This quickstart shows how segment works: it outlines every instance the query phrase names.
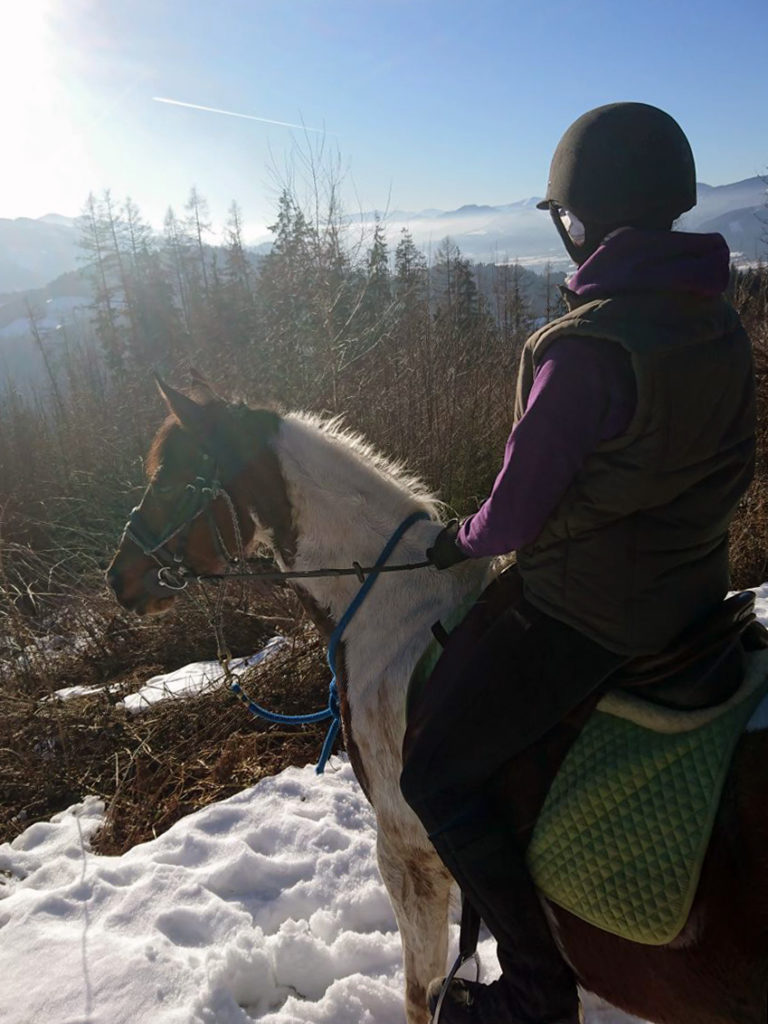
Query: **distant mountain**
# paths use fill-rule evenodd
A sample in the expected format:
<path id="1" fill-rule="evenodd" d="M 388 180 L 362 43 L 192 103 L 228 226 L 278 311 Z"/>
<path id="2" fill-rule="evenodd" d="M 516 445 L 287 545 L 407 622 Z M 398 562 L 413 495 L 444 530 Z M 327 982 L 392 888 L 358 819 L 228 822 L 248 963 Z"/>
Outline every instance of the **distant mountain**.
<path id="1" fill-rule="evenodd" d="M 71 217 L 67 217 L 56 213 L 49 213 L 39 218 L 39 221 L 49 224 L 52 224 L 67 227 L 75 227 L 76 219 Z"/>
<path id="2" fill-rule="evenodd" d="M 0 294 L 40 287 L 66 272 L 75 269 L 77 262 L 77 233 L 72 219 L 55 214 L 50 214 L 38 219 L 24 218 L 8 219 L 0 218 Z"/>
<path id="3" fill-rule="evenodd" d="M 434 248 L 447 235 L 458 245 L 464 255 L 479 262 L 519 261 L 523 265 L 541 269 L 548 262 L 561 269 L 569 262 L 547 214 L 536 209 L 537 196 L 512 203 L 496 206 L 468 204 L 449 212 L 424 211 L 416 213 L 396 212 L 384 219 L 390 245 L 396 244 L 402 228 L 407 227 L 417 244 L 425 249 Z M 698 205 L 681 218 L 678 226 L 680 230 L 701 232 L 718 231 L 724 235 L 738 263 L 753 262 L 768 251 L 768 216 L 766 184 L 759 176 L 723 186 L 697 185 Z M 364 215 L 356 221 L 373 221 L 373 215 Z"/>
<path id="4" fill-rule="evenodd" d="M 682 217 L 680 225 L 681 230 L 704 232 L 719 232 L 725 237 L 731 249 L 735 262 L 748 263 L 768 255 L 768 194 L 765 181 L 759 176 L 731 184 L 715 187 L 698 184 L 698 205 Z"/>
<path id="5" fill-rule="evenodd" d="M 467 204 L 453 211 L 430 209 L 417 212 L 393 211 L 386 215 L 384 223 L 391 248 L 396 245 L 402 228 L 407 226 L 418 245 L 430 252 L 448 235 L 457 244 L 465 256 L 479 262 L 516 261 L 539 270 L 548 262 L 563 269 L 569 262 L 546 214 L 536 209 L 537 196 L 501 205 Z M 0 219 L 0 296 L 41 287 L 77 267 L 77 230 L 75 220 L 52 212 L 40 218 Z M 755 177 L 723 186 L 698 185 L 698 205 L 681 219 L 680 230 L 722 232 L 739 262 L 747 263 L 767 254 L 768 214 L 766 207 L 766 184 L 760 177 Z M 371 212 L 349 217 L 350 230 L 373 225 L 376 216 Z M 268 252 L 272 239 L 252 247 L 254 252 Z"/>
<path id="6" fill-rule="evenodd" d="M 38 329 L 48 342 L 54 342 L 53 352 L 66 336 L 65 325 L 73 330 L 72 336 L 78 337 L 81 333 L 79 328 L 87 323 L 88 313 L 86 308 L 91 300 L 91 288 L 82 271 L 70 271 L 43 287 L 15 293 L 0 300 L 0 379 L 12 379 L 22 387 L 42 379 L 45 369 L 38 346 L 31 344 L 30 310 L 35 318 Z"/>

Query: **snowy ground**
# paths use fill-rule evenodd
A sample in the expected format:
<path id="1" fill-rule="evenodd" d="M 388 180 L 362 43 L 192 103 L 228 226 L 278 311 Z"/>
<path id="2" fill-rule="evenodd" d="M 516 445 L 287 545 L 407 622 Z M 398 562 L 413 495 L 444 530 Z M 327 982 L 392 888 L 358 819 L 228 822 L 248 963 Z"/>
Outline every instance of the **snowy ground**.
<path id="1" fill-rule="evenodd" d="M 0 1020 L 5 1024 L 278 1024 L 403 1024 L 401 954 L 393 915 L 375 865 L 374 819 L 346 761 L 334 759 L 324 776 L 316 777 L 313 767 L 294 768 L 182 820 L 163 835 L 116 858 L 91 853 L 88 840 L 102 820 L 103 806 L 93 797 L 46 822 L 35 823 L 10 844 L 0 846 Z M 492 942 L 486 938 L 480 950 L 488 980 L 496 973 Z M 588 1017 L 606 1022 L 623 1019 L 616 1011 L 590 1003 Z M 758 591 L 758 614 L 768 623 L 768 587 Z"/>
<path id="2" fill-rule="evenodd" d="M 7 1024 L 204 1024 L 403 1024 L 401 951 L 393 915 L 375 864 L 373 817 L 347 762 L 334 759 L 324 777 L 315 776 L 314 767 L 294 768 L 182 820 L 156 840 L 133 848 L 120 858 L 94 855 L 87 839 L 100 824 L 104 807 L 93 797 L 46 822 L 35 823 L 9 845 L 0 846 L 0 964 L 0 1020 Z M 488 979 L 496 973 L 492 942 L 486 939 L 480 948 Z M 612 1021 L 614 1012 L 598 1014 Z"/>

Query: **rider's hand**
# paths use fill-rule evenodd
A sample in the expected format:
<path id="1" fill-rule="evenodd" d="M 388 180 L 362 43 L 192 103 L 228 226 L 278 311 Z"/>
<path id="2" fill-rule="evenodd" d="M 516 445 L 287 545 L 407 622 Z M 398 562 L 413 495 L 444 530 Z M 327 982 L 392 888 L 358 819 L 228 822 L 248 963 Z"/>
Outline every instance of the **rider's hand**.
<path id="1" fill-rule="evenodd" d="M 460 525 L 458 519 L 452 519 L 437 536 L 433 545 L 425 551 L 427 557 L 437 569 L 446 569 L 470 557 L 460 550 L 456 543 L 456 538 Z"/>

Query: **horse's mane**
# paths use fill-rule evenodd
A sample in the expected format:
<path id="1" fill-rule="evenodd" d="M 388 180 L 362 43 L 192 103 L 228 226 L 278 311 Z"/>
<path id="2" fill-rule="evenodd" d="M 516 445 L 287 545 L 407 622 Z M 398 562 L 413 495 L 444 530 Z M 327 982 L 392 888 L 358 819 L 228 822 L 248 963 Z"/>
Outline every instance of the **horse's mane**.
<path id="1" fill-rule="evenodd" d="M 345 425 L 342 415 L 327 417 L 312 413 L 295 411 L 280 416 L 287 425 L 293 423 L 304 429 L 310 436 L 314 434 L 331 443 L 341 456 L 345 454 L 364 472 L 368 472 L 397 489 L 403 497 L 419 503 L 433 516 L 438 517 L 442 505 L 420 477 L 410 472 L 401 461 L 387 457 L 359 433 Z M 168 445 L 173 443 L 173 438 L 177 436 L 182 443 L 186 433 L 174 415 L 170 414 L 160 427 L 152 442 L 145 463 L 146 476 L 151 479 L 167 456 Z"/>
<path id="2" fill-rule="evenodd" d="M 158 430 L 152 442 L 145 461 L 145 472 L 148 479 L 151 479 L 157 471 L 162 461 L 162 456 L 167 438 L 176 427 L 181 432 L 181 427 L 178 421 L 174 415 L 169 414 Z"/>
<path id="3" fill-rule="evenodd" d="M 352 458 L 362 470 L 372 472 L 375 476 L 398 489 L 404 497 L 423 505 L 430 514 L 438 515 L 441 504 L 419 476 L 411 473 L 400 461 L 386 456 L 358 432 L 346 426 L 341 415 L 327 417 L 305 412 L 291 412 L 283 418 L 289 423 L 293 422 L 331 441 L 334 446 Z"/>

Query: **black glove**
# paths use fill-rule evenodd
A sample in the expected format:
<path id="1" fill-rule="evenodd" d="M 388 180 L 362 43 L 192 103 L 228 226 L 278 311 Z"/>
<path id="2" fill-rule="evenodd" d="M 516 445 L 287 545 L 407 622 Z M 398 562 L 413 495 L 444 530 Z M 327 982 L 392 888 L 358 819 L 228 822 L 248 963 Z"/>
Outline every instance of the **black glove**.
<path id="1" fill-rule="evenodd" d="M 446 569 L 470 557 L 459 549 L 456 543 L 456 539 L 460 525 L 458 519 L 452 519 L 437 536 L 433 545 L 425 551 L 427 557 L 437 569 Z"/>

